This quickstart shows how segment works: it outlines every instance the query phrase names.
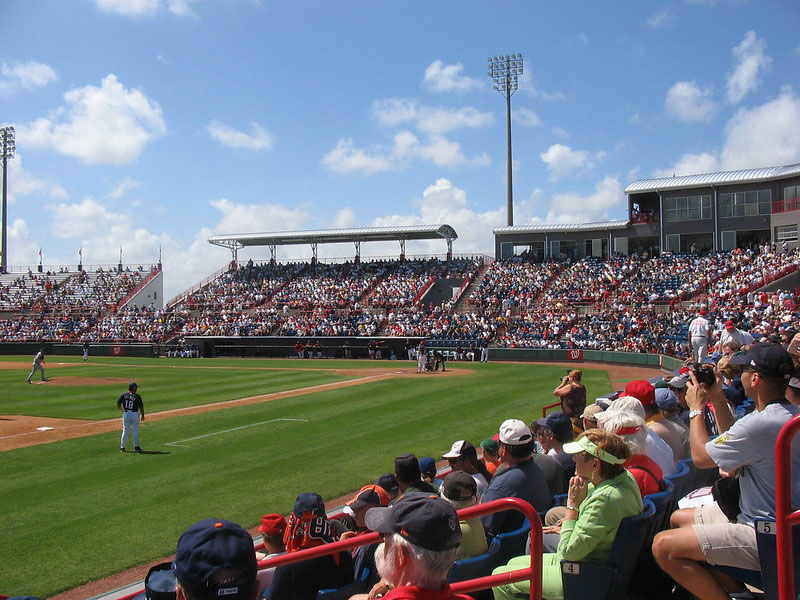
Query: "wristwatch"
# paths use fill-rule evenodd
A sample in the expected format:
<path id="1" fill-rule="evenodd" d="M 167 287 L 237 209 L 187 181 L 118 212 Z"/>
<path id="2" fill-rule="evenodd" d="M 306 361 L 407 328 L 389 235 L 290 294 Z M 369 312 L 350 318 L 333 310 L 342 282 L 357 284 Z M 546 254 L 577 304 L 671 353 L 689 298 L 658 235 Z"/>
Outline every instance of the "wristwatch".
<path id="1" fill-rule="evenodd" d="M 691 410 L 688 415 L 689 419 L 690 420 L 697 416 L 701 416 L 704 412 L 701 410 Z"/>
<path id="2" fill-rule="evenodd" d="M 572 510 L 576 512 L 578 512 L 578 508 L 570 504 L 566 504 L 565 508 L 568 510 Z"/>

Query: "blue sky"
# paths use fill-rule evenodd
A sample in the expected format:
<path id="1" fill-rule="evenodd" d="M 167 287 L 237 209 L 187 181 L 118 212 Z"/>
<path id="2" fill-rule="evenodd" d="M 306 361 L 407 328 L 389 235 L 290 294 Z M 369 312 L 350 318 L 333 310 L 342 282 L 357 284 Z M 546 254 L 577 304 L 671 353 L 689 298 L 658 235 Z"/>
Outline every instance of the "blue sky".
<path id="1" fill-rule="evenodd" d="M 491 228 L 505 225 L 505 103 L 486 76 L 486 57 L 519 52 L 525 57 L 525 73 L 513 101 L 515 224 L 591 221 L 625 217 L 624 186 L 637 179 L 800 162 L 800 6 L 796 1 L 706 0 L 571 2 L 448 2 L 209 0 L 5 0 L 0 9 L 0 123 L 16 127 L 17 155 L 9 165 L 9 265 L 36 265 L 41 246 L 45 265 L 75 264 L 81 247 L 85 264 L 116 264 L 122 246 L 124 263 L 154 263 L 162 246 L 168 298 L 227 263 L 229 251 L 207 244 L 208 236 L 226 233 L 388 225 L 450 223 L 459 234 L 453 251 L 493 253 Z M 444 242 L 408 242 L 407 254 L 444 253 Z M 353 245 L 320 246 L 320 257 L 352 257 Z M 398 254 L 398 244 L 364 245 L 362 256 Z M 309 257 L 310 247 L 279 248 L 278 258 Z M 270 257 L 267 248 L 240 252 L 240 259 Z"/>

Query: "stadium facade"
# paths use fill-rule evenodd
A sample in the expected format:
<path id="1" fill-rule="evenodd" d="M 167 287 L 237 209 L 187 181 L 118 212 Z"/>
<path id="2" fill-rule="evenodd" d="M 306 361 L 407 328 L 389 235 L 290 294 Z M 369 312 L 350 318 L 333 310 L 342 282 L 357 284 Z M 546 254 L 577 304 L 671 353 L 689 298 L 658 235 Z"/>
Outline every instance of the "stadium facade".
<path id="1" fill-rule="evenodd" d="M 684 252 L 729 251 L 769 242 L 781 245 L 785 242 L 792 248 L 798 247 L 798 224 L 800 220 L 800 163 L 792 165 L 633 181 L 626 189 L 628 218 L 624 220 L 574 224 L 538 224 L 523 226 L 507 226 L 494 228 L 496 259 L 506 259 L 525 251 L 535 258 L 556 258 L 563 254 L 573 258 L 592 256 L 603 258 L 614 252 L 624 254 L 646 251 L 653 256 L 665 251 Z"/>

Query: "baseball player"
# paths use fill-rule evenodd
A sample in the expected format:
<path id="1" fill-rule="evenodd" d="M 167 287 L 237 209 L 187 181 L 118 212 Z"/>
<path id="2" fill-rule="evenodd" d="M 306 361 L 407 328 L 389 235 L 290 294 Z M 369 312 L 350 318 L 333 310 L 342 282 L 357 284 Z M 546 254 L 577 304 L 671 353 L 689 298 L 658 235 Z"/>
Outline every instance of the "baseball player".
<path id="1" fill-rule="evenodd" d="M 35 356 L 32 363 L 32 369 L 26 379 L 27 383 L 32 384 L 31 379 L 37 370 L 41 372 L 41 378 L 43 382 L 46 381 L 45 373 L 43 365 L 45 361 L 44 348 L 41 348 L 39 352 Z"/>
<path id="2" fill-rule="evenodd" d="M 139 453 L 143 452 L 139 445 L 139 420 L 144 421 L 145 415 L 142 398 L 137 392 L 138 387 L 137 383 L 131 382 L 128 388 L 129 391 L 121 394 L 116 403 L 122 414 L 123 426 L 120 445 L 120 453 L 125 451 L 128 436 L 132 433 L 135 452 Z"/>
<path id="3" fill-rule="evenodd" d="M 83 344 L 82 348 L 83 352 L 83 360 L 84 362 L 88 361 L 89 351 L 89 342 L 85 341 Z"/>

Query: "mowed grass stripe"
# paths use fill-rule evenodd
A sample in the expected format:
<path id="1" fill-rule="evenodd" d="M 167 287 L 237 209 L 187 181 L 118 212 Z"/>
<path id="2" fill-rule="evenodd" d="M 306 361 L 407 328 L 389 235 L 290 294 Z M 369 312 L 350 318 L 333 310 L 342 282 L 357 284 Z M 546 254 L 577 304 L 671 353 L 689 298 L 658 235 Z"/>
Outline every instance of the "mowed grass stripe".
<path id="1" fill-rule="evenodd" d="M 118 432 L 1 453 L 6 478 L 0 545 L 10 550 L 0 565 L 1 593 L 31 593 L 44 597 L 174 552 L 174 545 L 181 531 L 194 521 L 211 516 L 229 518 L 251 528 L 265 512 L 288 513 L 298 492 L 314 490 L 328 498 L 340 496 L 392 469 L 394 456 L 406 451 L 439 457 L 455 439 L 467 438 L 476 443 L 495 432 L 501 420 L 512 416 L 530 421 L 541 414 L 541 406 L 554 400 L 551 393 L 564 369 L 529 365 L 492 364 L 467 366 L 473 373 L 459 377 L 426 376 L 380 380 L 357 386 L 147 423 L 141 432 L 144 450 L 166 453 L 141 455 L 117 453 Z M 225 370 L 209 380 L 204 374 L 176 387 L 195 400 L 207 387 L 224 386 L 229 375 L 238 382 L 235 370 Z M 606 372 L 584 371 L 590 397 L 611 391 Z M 208 437 L 177 448 L 167 443 L 213 433 Z M 309 421 L 276 421 L 252 427 L 248 424 L 287 418 Z"/>

